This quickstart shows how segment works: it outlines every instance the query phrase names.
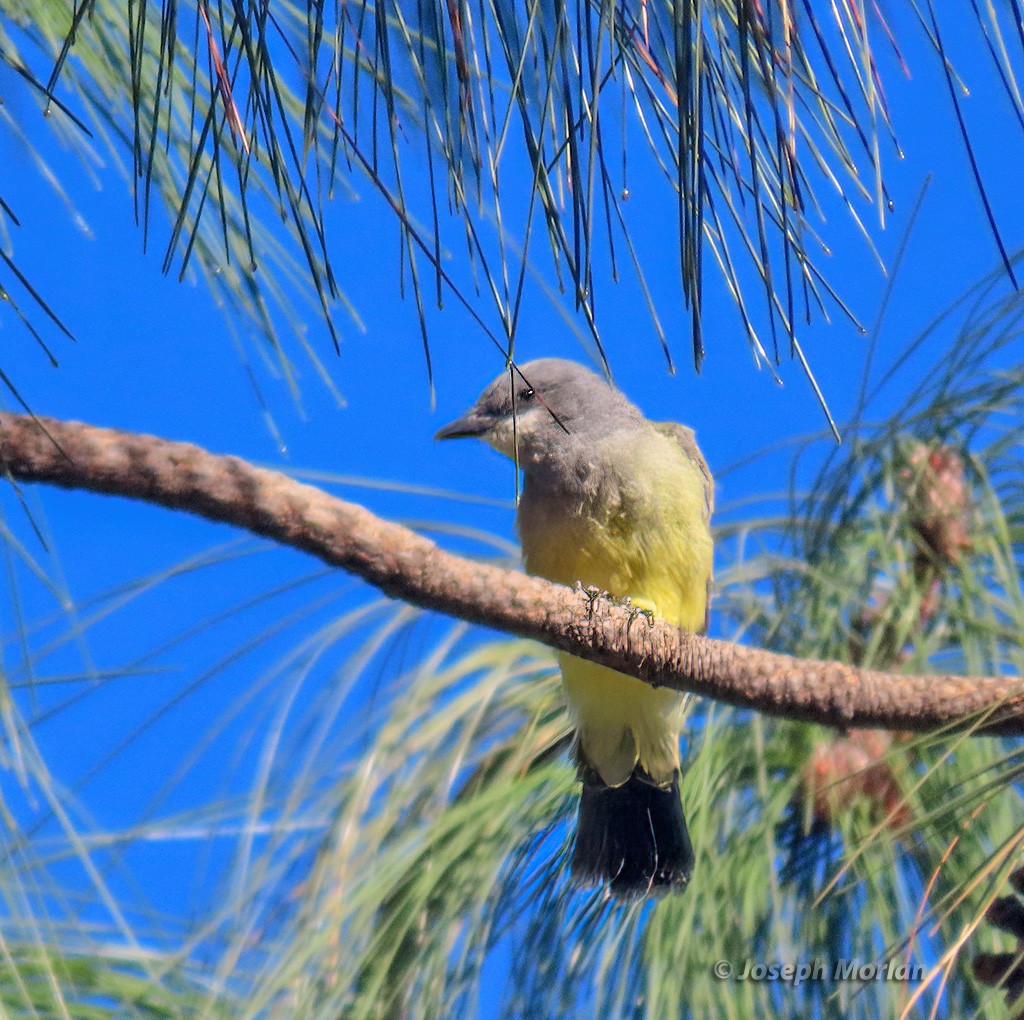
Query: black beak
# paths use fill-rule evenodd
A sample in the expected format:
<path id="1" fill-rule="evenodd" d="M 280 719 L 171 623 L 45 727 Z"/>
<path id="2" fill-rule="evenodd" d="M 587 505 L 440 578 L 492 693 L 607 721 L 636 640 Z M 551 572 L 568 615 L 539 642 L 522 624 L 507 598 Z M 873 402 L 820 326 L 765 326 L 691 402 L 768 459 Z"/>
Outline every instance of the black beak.
<path id="1" fill-rule="evenodd" d="M 441 428 L 434 436 L 435 440 L 439 440 L 468 437 L 480 437 L 490 430 L 494 423 L 493 419 L 489 416 L 480 412 L 473 408 L 464 415 Z"/>

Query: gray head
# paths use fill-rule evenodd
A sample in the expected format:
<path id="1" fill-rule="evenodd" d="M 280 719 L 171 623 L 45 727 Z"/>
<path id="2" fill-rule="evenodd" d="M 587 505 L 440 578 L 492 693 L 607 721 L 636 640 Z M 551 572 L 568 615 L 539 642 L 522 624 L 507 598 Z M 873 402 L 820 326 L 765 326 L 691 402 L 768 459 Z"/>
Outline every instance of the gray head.
<path id="1" fill-rule="evenodd" d="M 578 441 L 585 442 L 634 425 L 644 419 L 638 409 L 604 379 L 578 363 L 554 358 L 532 361 L 495 379 L 465 414 L 440 430 L 434 438 L 479 437 L 499 451 L 527 465 L 539 463 Z"/>

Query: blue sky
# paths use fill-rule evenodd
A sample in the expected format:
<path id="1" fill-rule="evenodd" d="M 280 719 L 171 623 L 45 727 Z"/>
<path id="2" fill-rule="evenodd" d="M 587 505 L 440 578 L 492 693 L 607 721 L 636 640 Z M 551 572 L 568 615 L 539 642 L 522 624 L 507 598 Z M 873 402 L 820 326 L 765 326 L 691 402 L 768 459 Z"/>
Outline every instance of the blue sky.
<path id="1" fill-rule="evenodd" d="M 461 411 L 503 366 L 500 355 L 454 301 L 429 312 L 437 407 L 432 408 L 414 302 L 399 300 L 395 276 L 398 231 L 368 184 L 359 183 L 360 201 L 338 198 L 329 212 L 332 263 L 367 327 L 361 334 L 339 308 L 341 351 L 336 356 L 323 323 L 309 313 L 308 335 L 347 402 L 339 407 L 300 356 L 301 409 L 258 357 L 252 364 L 287 449 L 278 449 L 221 316 L 205 288 L 160 273 L 166 224 L 157 219 L 149 254 L 143 254 L 126 183 L 110 165 L 84 174 L 74 156 L 44 142 L 88 233 L 79 227 L 2 126 L 3 196 L 22 221 L 11 233 L 19 266 L 74 332 L 77 343 L 45 331 L 61 365 L 54 370 L 10 314 L 0 318 L 5 368 L 35 412 L 186 440 L 263 463 L 460 491 L 483 501 L 461 501 L 344 484 L 335 490 L 389 518 L 462 525 L 512 538 L 514 481 L 511 466 L 477 443 L 435 444 L 435 429 Z M 715 473 L 776 444 L 821 431 L 820 450 L 829 448 L 820 410 L 797 365 L 784 361 L 783 388 L 755 369 L 738 319 L 714 272 L 709 270 L 705 319 L 708 356 L 699 378 L 689 358 L 688 316 L 679 298 L 674 206 L 635 160 L 628 213 L 647 254 L 665 269 L 652 274 L 679 371 L 672 377 L 629 282 L 600 292 L 608 355 L 618 383 L 650 416 L 692 424 Z M 99 828 L 129 826 L 148 808 L 168 769 L 277 657 L 346 602 L 349 579 L 335 574 L 247 613 L 158 657 L 159 673 L 105 683 L 37 728 L 37 737 L 59 782 L 72 789 L 148 716 L 182 692 L 229 649 L 315 598 L 340 597 L 187 695 L 76 794 Z M 893 14 L 914 77 L 887 76 L 888 95 L 905 159 L 885 158 L 896 209 L 877 243 L 884 262 L 891 265 L 927 175 L 931 180 L 879 338 L 877 364 L 887 366 L 904 344 L 998 261 L 935 57 L 903 9 Z M 13 497 L 3 496 L 4 519 L 34 557 L 47 564 L 76 604 L 239 538 L 230 529 L 152 507 L 87 494 L 32 490 L 29 498 L 51 537 L 51 556 L 35 539 Z M 90 627 L 87 636 L 38 661 L 38 677 L 123 668 L 166 639 L 252 594 L 319 569 L 297 554 L 259 550 L 249 541 L 246 556 L 163 585 Z M 1017 250 L 1024 239 L 1020 176 L 1024 144 L 975 34 L 964 34 L 953 52 L 973 94 L 963 101 L 976 148 L 1007 245 Z M 819 321 L 799 334 L 838 422 L 851 414 L 867 341 L 839 316 L 831 327 Z M 868 327 L 874 324 L 887 283 L 876 262 L 834 202 L 828 210 L 832 281 Z M 251 749 L 233 757 L 259 719 L 255 712 L 230 725 L 228 734 L 156 812 L 187 808 L 220 789 L 244 790 Z M 162 910 L 187 913 L 204 883 L 182 882 L 181 845 L 155 845 L 133 855 L 127 886 Z M 24 682 L 14 614 L 35 625 L 55 612 L 54 595 L 16 564 L 17 588 L 0 587 L 0 619 L 5 667 Z M 519 360 L 548 355 L 587 356 L 550 301 L 534 287 L 525 306 L 518 343 Z M 788 485 L 789 454 L 783 450 L 721 480 L 719 499 L 724 505 Z M 29 717 L 71 693 L 63 684 L 20 693 Z M 918 361 L 882 397 L 879 415 L 900 400 Z M 32 633 L 29 644 L 37 656 L 47 637 L 67 630 L 67 619 Z M 27 131 L 42 139 L 47 127 L 26 102 Z M 448 544 L 480 552 L 482 545 L 453 537 Z M 874 209 L 861 202 L 858 213 L 870 220 Z M 27 815 L 36 809 L 8 793 Z M 425 195 L 423 177 L 410 190 Z"/>

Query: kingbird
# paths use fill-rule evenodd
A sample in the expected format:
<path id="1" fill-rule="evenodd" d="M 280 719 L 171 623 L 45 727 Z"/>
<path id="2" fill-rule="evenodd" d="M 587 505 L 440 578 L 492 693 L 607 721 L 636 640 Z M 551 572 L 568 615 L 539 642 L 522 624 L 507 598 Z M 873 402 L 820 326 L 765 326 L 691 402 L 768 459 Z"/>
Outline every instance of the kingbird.
<path id="1" fill-rule="evenodd" d="M 515 461 L 525 474 L 516 520 L 527 572 L 555 581 L 608 592 L 691 632 L 706 631 L 713 557 L 710 521 L 713 505 L 713 481 L 692 430 L 680 424 L 651 422 L 613 385 L 576 362 L 542 358 L 499 375 L 464 415 L 440 430 L 435 438 L 478 437 Z M 583 789 L 571 862 L 574 879 L 583 886 L 608 885 L 615 895 L 630 897 L 684 888 L 692 873 L 694 856 L 680 800 L 679 780 L 682 695 L 563 653 L 557 654 L 571 713 L 576 725 L 575 756 Z"/>

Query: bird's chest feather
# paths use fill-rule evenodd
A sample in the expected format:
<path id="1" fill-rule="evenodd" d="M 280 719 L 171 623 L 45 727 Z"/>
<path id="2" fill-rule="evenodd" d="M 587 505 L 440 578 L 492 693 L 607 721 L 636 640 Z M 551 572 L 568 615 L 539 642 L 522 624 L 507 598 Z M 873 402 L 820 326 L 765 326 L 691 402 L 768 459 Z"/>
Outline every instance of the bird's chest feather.
<path id="1" fill-rule="evenodd" d="M 598 502 L 582 493 L 554 496 L 549 493 L 533 494 L 525 493 L 517 516 L 527 572 L 571 585 L 578 581 L 614 592 L 624 592 L 635 574 L 638 549 L 629 524 L 630 516 L 628 503 L 615 494 L 609 499 Z"/>
<path id="2" fill-rule="evenodd" d="M 632 451 L 614 451 L 605 460 L 580 458 L 569 473 L 533 484 L 528 477 L 517 520 L 527 572 L 569 585 L 579 583 L 653 604 L 660 616 L 696 630 L 703 626 L 706 587 L 711 570 L 711 543 L 703 508 L 703 495 L 687 461 L 673 456 L 639 457 Z"/>

